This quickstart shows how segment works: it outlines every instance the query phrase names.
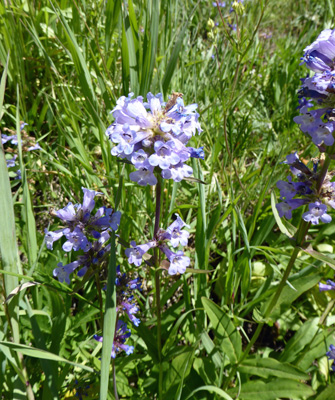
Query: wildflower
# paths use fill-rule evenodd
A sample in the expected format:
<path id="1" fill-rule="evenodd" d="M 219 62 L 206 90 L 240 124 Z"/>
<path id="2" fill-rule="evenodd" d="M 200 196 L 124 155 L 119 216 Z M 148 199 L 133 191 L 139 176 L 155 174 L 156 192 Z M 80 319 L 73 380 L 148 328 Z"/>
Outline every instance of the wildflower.
<path id="1" fill-rule="evenodd" d="M 140 266 L 142 262 L 143 255 L 151 248 L 156 246 L 157 245 L 156 241 L 152 241 L 144 244 L 142 245 L 136 245 L 135 241 L 130 242 L 131 248 L 126 249 L 125 252 L 126 256 L 128 257 L 128 261 L 131 265 L 133 262 L 136 266 Z"/>
<path id="2" fill-rule="evenodd" d="M 183 251 L 179 250 L 174 252 L 168 248 L 167 243 L 170 243 L 172 247 L 177 248 L 179 245 L 186 246 L 188 242 L 189 232 L 181 229 L 189 226 L 176 214 L 176 219 L 166 230 L 162 229 L 159 229 L 155 237 L 152 241 L 145 244 L 136 246 L 136 242 L 131 242 L 132 248 L 126 250 L 125 252 L 129 263 L 133 263 L 137 266 L 141 265 L 143 256 L 150 248 L 157 247 L 165 254 L 169 261 L 168 273 L 171 275 L 179 274 L 183 274 L 188 266 L 190 265 L 190 258 L 184 255 Z"/>
<path id="3" fill-rule="evenodd" d="M 128 329 L 126 323 L 119 319 L 117 322 L 116 327 L 114 339 L 112 348 L 111 357 L 115 358 L 117 353 L 121 351 L 125 351 L 126 354 L 129 355 L 133 353 L 134 349 L 134 347 L 125 344 L 126 340 L 130 337 L 131 333 L 130 329 Z M 99 342 L 103 343 L 103 337 L 98 335 L 94 335 L 94 339 Z"/>
<path id="4" fill-rule="evenodd" d="M 70 284 L 70 279 L 69 275 L 75 271 L 79 266 L 80 265 L 78 261 L 75 261 L 71 263 L 64 266 L 63 266 L 62 262 L 58 263 L 58 268 L 54 269 L 53 272 L 53 276 L 58 278 L 58 279 L 62 284 L 64 281 L 68 284 Z"/>
<path id="5" fill-rule="evenodd" d="M 314 225 L 319 224 L 319 218 L 322 222 L 327 223 L 331 222 L 332 218 L 326 213 L 327 211 L 327 206 L 317 201 L 314 203 L 310 203 L 309 206 L 309 211 L 304 213 L 302 217 L 306 222 L 310 222 Z"/>
<path id="6" fill-rule="evenodd" d="M 331 281 L 332 280 L 327 280 L 327 284 L 324 284 L 320 282 L 319 285 L 319 291 L 322 292 L 322 291 L 335 290 L 335 282 Z"/>
<path id="7" fill-rule="evenodd" d="M 83 204 L 78 204 L 74 205 L 70 202 L 62 209 L 52 212 L 56 216 L 67 226 L 65 228 L 52 232 L 46 231 L 45 241 L 48 249 L 52 249 L 53 243 L 64 235 L 67 240 L 63 246 L 63 250 L 67 252 L 73 250 L 75 251 L 82 250 L 86 252 L 91 248 L 92 244 L 88 237 L 93 235 L 93 239 L 99 239 L 101 233 L 109 229 L 117 230 L 120 223 L 121 212 L 113 212 L 113 209 L 109 209 L 102 207 L 98 209 L 94 216 L 90 214 L 95 206 L 94 198 L 101 193 L 84 188 L 82 189 L 84 193 Z"/>
<path id="8" fill-rule="evenodd" d="M 6 162 L 7 164 L 7 168 L 10 168 L 15 167 L 15 161 L 17 157 L 17 155 L 14 155 L 11 159 L 7 159 Z"/>
<path id="9" fill-rule="evenodd" d="M 197 149 L 190 148 L 186 146 L 191 137 L 202 131 L 198 121 L 197 104 L 192 104 L 185 107 L 181 93 L 174 93 L 166 104 L 161 94 L 154 95 L 150 93 L 147 94 L 147 102 L 143 102 L 143 97 L 132 98 L 132 93 L 127 97 L 123 96 L 117 100 L 116 107 L 111 111 L 115 120 L 108 128 L 106 134 L 115 145 L 111 150 L 112 155 L 125 158 L 133 164 L 138 171 L 130 173 L 130 179 L 142 186 L 157 184 L 156 172 L 161 172 L 164 179 L 172 179 L 179 181 L 193 172 L 190 167 L 184 169 L 184 163 L 192 157 L 199 158 L 204 158 L 203 148 Z M 180 170 L 176 173 L 171 170 Z"/>
<path id="10" fill-rule="evenodd" d="M 134 297 L 133 292 L 135 289 L 140 290 L 141 286 L 140 278 L 130 279 L 124 272 L 123 275 L 120 271 L 120 266 L 117 266 L 116 277 L 116 283 L 117 301 L 117 311 L 120 313 L 125 312 L 128 316 L 131 322 L 136 326 L 140 325 L 140 320 L 135 315 L 139 310 Z"/>
<path id="11" fill-rule="evenodd" d="M 181 274 L 185 273 L 186 269 L 189 265 L 190 261 L 189 257 L 184 256 L 184 252 L 179 250 L 175 253 L 170 250 L 166 245 L 164 245 L 160 247 L 161 249 L 167 257 L 170 262 L 170 265 L 168 269 L 168 272 L 170 275 L 174 275 L 178 273 Z"/>
<path id="12" fill-rule="evenodd" d="M 331 360 L 335 360 L 335 346 L 331 344 L 329 347 L 329 351 L 326 353 L 327 357 Z M 335 366 L 333 362 L 331 369 L 332 368 L 333 371 L 335 371 Z"/>
<path id="13" fill-rule="evenodd" d="M 327 204 L 335 209 L 335 183 L 331 181 L 334 173 L 327 173 L 323 180 L 321 187 L 319 187 L 318 161 L 313 160 L 313 169 L 311 170 L 303 163 L 299 159 L 297 152 L 287 156 L 284 163 L 290 165 L 291 172 L 298 181 L 293 181 L 292 177 L 288 176 L 286 181 L 281 180 L 277 182 L 277 186 L 280 190 L 281 200 L 285 200 L 276 205 L 280 218 L 284 216 L 289 219 L 292 217 L 292 210 L 304 205 L 308 204 L 309 210 L 301 216 L 307 222 L 314 224 L 321 222 L 328 223 L 332 220 L 331 216 L 327 214 Z"/>
<path id="14" fill-rule="evenodd" d="M 166 230 L 169 235 L 170 242 L 173 247 L 178 247 L 179 244 L 183 245 L 181 246 L 186 246 L 188 242 L 189 232 L 187 231 L 181 231 L 182 228 L 186 226 L 189 228 L 189 226 L 184 223 L 177 213 L 176 215 L 176 219 Z"/>
<path id="15" fill-rule="evenodd" d="M 284 216 L 288 219 L 292 219 L 292 210 L 296 209 L 301 206 L 307 203 L 304 199 L 291 199 L 293 200 L 289 200 L 276 204 L 276 207 L 280 217 L 282 218 Z"/>

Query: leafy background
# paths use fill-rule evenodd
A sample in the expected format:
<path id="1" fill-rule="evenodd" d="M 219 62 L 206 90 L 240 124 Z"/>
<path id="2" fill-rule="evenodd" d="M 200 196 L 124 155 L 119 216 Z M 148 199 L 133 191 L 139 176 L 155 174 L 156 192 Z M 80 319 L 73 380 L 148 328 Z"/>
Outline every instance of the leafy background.
<path id="1" fill-rule="evenodd" d="M 246 0 L 244 15 L 229 14 L 229 5 L 219 9 L 207 1 L 139 1 L 13 0 L 0 3 L 0 62 L 2 70 L 0 123 L 3 134 L 6 128 L 19 132 L 20 121 L 27 121 L 26 132 L 40 143 L 42 150 L 28 153 L 17 148 L 23 180 L 8 180 L 6 164 L 1 158 L 1 214 L 2 300 L 20 284 L 25 284 L 10 301 L 1 305 L 0 355 L 1 365 L 0 381 L 3 399 L 44 399 L 99 398 L 100 348 L 92 338 L 100 328 L 100 307 L 95 281 L 75 278 L 69 287 L 52 278 L 52 271 L 60 261 L 69 262 L 58 243 L 51 253 L 44 246 L 44 230 L 59 227 L 48 211 L 64 207 L 68 201 L 81 202 L 81 186 L 101 191 L 100 203 L 114 207 L 120 176 L 124 178 L 119 209 L 123 212 L 119 233 L 123 240 L 143 242 L 152 236 L 154 214 L 153 189 L 139 187 L 128 179 L 132 166 L 120 164 L 111 154 L 105 131 L 117 98 L 132 91 L 137 95 L 162 92 L 165 98 L 174 91 L 183 92 L 185 103 L 198 103 L 203 133 L 191 140 L 194 147 L 204 146 L 206 157 L 193 163 L 195 177 L 205 181 L 206 185 L 188 181 L 177 183 L 165 182 L 162 224 L 167 225 L 176 211 L 192 227 L 188 250 L 194 269 L 208 270 L 208 274 L 189 273 L 172 278 L 162 274 L 163 399 L 253 399 L 329 399 L 335 387 L 325 352 L 334 340 L 333 294 L 318 293 L 317 282 L 333 277 L 334 225 L 322 225 L 312 229 L 309 238 L 314 249 L 329 256 L 326 263 L 301 250 L 290 280 L 248 357 L 240 362 L 244 350 L 286 266 L 293 248 L 284 231 L 298 225 L 302 213 L 295 213 L 291 226 L 280 224 L 274 208 L 276 197 L 275 182 L 287 174 L 286 167 L 279 164 L 287 154 L 297 150 L 304 160 L 319 155 L 291 120 L 297 113 L 297 89 L 307 70 L 299 64 L 303 50 L 323 29 L 333 27 L 334 6 L 331 0 L 274 1 Z M 117 260 L 125 270 L 143 278 L 143 291 L 138 293 L 142 322 L 138 328 L 133 327 L 130 341 L 135 347 L 134 355 L 116 357 L 116 378 L 120 398 L 139 399 L 156 399 L 158 378 L 156 336 L 156 317 L 153 311 L 153 273 L 145 267 L 135 268 L 127 264 L 123 247 L 117 244 Z M 107 269 L 106 265 L 99 272 L 99 279 L 105 282 Z M 227 25 L 238 22 L 238 33 Z M 109 397 L 114 399 L 111 380 Z"/>

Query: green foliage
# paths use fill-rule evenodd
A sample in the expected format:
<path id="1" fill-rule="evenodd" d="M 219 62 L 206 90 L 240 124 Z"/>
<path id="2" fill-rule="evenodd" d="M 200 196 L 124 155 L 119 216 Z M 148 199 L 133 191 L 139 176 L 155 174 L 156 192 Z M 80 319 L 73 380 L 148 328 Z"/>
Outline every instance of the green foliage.
<path id="1" fill-rule="evenodd" d="M 298 211 L 290 222 L 279 218 L 276 208 L 276 181 L 284 176 L 286 170 L 279 164 L 286 154 L 299 150 L 302 159 L 317 156 L 317 152 L 294 124 L 292 119 L 297 113 L 297 89 L 305 72 L 299 65 L 303 50 L 321 30 L 332 26 L 334 7 L 331 1 L 247 0 L 242 17 L 229 12 L 229 6 L 219 9 L 206 0 L 171 1 L 45 1 L 12 0 L 0 3 L 0 124 L 2 133 L 20 135 L 20 121 L 26 121 L 26 134 L 40 143 L 42 150 L 27 153 L 20 144 L 16 149 L 22 175 L 22 181 L 13 180 L 14 172 L 5 166 L 11 144 L 5 144 L 0 153 L 0 222 L 1 285 L 0 380 L 3 398 L 34 399 L 74 399 L 77 393 L 85 393 L 88 399 L 115 398 L 110 352 L 116 315 L 113 283 L 116 265 L 143 280 L 143 290 L 136 294 L 140 307 L 140 325 L 132 328 L 130 344 L 135 346 L 134 355 L 119 354 L 115 360 L 115 378 L 119 398 L 140 399 L 158 398 L 160 372 L 164 399 L 274 399 L 282 398 L 323 400 L 330 398 L 335 383 L 325 355 L 334 340 L 333 294 L 318 293 L 317 282 L 333 278 L 335 235 L 334 225 L 312 227 L 309 232 L 308 245 L 300 248 L 289 279 L 271 312 L 264 318 L 296 244 L 292 239 L 302 218 Z M 193 260 L 185 275 L 173 277 L 161 273 L 162 353 L 159 352 L 154 277 L 153 269 L 144 263 L 140 268 L 128 265 L 124 252 L 124 243 L 149 241 L 152 237 L 155 208 L 153 188 L 141 188 L 128 179 L 133 168 L 111 156 L 105 131 L 110 122 L 108 115 L 121 95 L 127 95 L 131 91 L 138 95 L 162 92 L 165 98 L 174 91 L 183 93 L 185 103 L 198 103 L 203 133 L 190 141 L 193 147 L 204 146 L 205 160 L 193 160 L 194 179 L 175 183 L 166 180 L 163 195 L 161 226 L 168 226 L 174 213 L 179 213 L 190 227 L 190 241 L 185 253 Z M 115 244 L 116 256 L 90 277 L 73 277 L 71 285 L 59 283 L 51 274 L 58 262 L 72 262 L 75 256 L 62 252 L 61 243 L 54 243 L 54 251 L 47 250 L 44 243 L 44 229 L 56 230 L 60 225 L 48 212 L 82 200 L 81 187 L 99 190 L 98 204 L 116 208 L 123 213 Z M 258 325 L 262 333 L 244 358 L 245 351 Z M 102 331 L 105 339 L 102 352 L 93 335 Z M 229 27 L 237 22 L 237 32 Z M 219 24 L 212 27 L 209 18 Z"/>

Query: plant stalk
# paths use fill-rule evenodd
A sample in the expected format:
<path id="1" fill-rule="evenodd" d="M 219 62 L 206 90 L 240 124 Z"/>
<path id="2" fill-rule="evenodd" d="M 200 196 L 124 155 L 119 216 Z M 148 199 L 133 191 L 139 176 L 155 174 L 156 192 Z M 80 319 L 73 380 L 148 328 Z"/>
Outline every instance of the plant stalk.
<path id="1" fill-rule="evenodd" d="M 159 399 L 162 400 L 163 398 L 162 382 L 163 378 L 162 359 L 162 351 L 161 328 L 161 315 L 160 292 L 160 285 L 159 254 L 159 250 L 156 246 L 154 249 L 155 281 L 156 308 L 157 324 L 157 344 L 159 363 L 159 372 L 158 391 Z M 158 179 L 156 187 L 156 205 L 155 214 L 154 235 L 155 239 L 159 228 L 161 211 L 162 191 L 162 179 L 159 175 L 157 178 Z"/>
<path id="2" fill-rule="evenodd" d="M 268 318 L 275 307 L 280 296 L 286 284 L 288 278 L 291 272 L 298 255 L 301 246 L 303 245 L 311 223 L 301 220 L 298 230 L 296 234 L 296 245 L 290 259 L 284 274 L 281 280 L 275 293 L 265 311 L 264 316 L 264 321 Z M 261 332 L 265 322 L 258 323 L 258 325 L 256 330 L 237 364 L 233 368 L 226 381 L 224 387 L 225 390 L 229 383 L 235 374 L 238 367 L 245 359 L 248 355 L 255 342 L 256 342 Z M 327 154 L 324 161 L 316 184 L 317 194 L 320 194 L 323 182 L 327 174 L 331 159 Z"/>

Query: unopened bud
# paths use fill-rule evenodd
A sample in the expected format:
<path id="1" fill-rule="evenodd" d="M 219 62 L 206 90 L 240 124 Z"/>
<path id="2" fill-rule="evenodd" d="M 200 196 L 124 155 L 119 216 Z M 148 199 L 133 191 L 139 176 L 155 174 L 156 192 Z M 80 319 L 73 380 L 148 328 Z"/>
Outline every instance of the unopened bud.
<path id="1" fill-rule="evenodd" d="M 209 18 L 207 22 L 207 26 L 209 29 L 213 29 L 215 25 L 214 21 L 210 18 Z"/>
<path id="2" fill-rule="evenodd" d="M 241 2 L 237 0 L 234 0 L 232 4 L 232 7 L 234 11 L 235 11 L 237 15 L 243 15 L 243 14 L 245 10 L 245 8 Z"/>

